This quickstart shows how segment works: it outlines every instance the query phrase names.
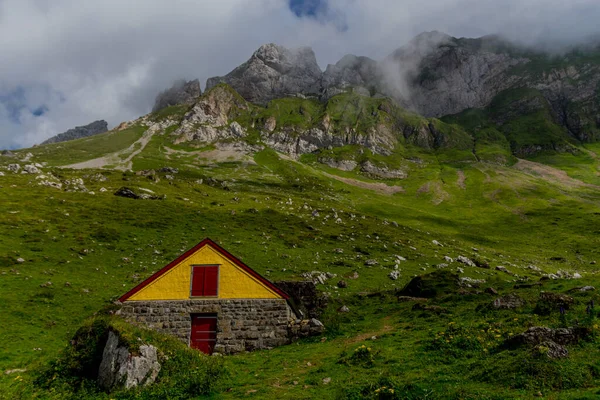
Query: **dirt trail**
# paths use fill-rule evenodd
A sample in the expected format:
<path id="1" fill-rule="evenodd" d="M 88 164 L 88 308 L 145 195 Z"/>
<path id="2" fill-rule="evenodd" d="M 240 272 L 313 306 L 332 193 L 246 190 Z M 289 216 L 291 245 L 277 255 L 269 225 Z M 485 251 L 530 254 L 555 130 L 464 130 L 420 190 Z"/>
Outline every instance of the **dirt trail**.
<path id="1" fill-rule="evenodd" d="M 337 180 L 347 184 L 361 188 L 372 190 L 380 193 L 388 195 L 392 195 L 396 193 L 402 193 L 406 191 L 400 186 L 389 186 L 384 183 L 380 183 L 366 182 L 355 179 L 342 177 L 323 172 L 326 176 Z"/>
<path id="2" fill-rule="evenodd" d="M 457 184 L 461 189 L 465 189 L 466 187 L 465 183 L 466 177 L 463 171 L 461 170 L 457 170 Z"/>
<path id="3" fill-rule="evenodd" d="M 569 187 L 584 187 L 600 189 L 600 186 L 589 184 L 568 176 L 566 172 L 556 168 L 542 164 L 522 159 L 520 159 L 514 166 L 514 168 L 521 171 L 540 178 L 552 183 L 557 183 Z"/>
<path id="4" fill-rule="evenodd" d="M 103 168 L 106 166 L 111 166 L 115 169 L 124 171 L 132 169 L 132 159 L 142 151 L 146 146 L 156 131 L 149 129 L 144 132 L 144 133 L 137 141 L 133 143 L 127 148 L 111 154 L 82 162 L 62 166 L 62 168 L 81 169 Z M 130 153 L 127 158 L 123 159 L 120 157 Z M 137 144 L 140 147 L 136 150 Z"/>

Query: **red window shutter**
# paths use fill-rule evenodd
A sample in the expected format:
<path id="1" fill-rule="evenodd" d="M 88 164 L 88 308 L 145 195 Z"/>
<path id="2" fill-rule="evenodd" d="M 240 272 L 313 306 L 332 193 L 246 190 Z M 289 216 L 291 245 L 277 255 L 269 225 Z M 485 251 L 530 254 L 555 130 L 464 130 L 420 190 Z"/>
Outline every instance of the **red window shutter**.
<path id="1" fill-rule="evenodd" d="M 205 271 L 205 267 L 193 267 L 192 280 L 191 296 L 204 296 L 204 289 Z"/>
<path id="2" fill-rule="evenodd" d="M 205 272 L 204 273 L 204 296 L 217 296 L 218 288 L 218 266 L 211 266 L 207 267 L 204 267 Z"/>

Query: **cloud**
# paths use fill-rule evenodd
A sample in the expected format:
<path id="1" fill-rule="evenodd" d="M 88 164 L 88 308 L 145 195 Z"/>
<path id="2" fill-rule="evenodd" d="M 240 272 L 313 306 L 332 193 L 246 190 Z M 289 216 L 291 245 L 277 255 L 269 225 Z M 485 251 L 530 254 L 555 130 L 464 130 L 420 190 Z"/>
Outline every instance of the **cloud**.
<path id="1" fill-rule="evenodd" d="M 596 32 L 600 9 L 597 0 L 572 0 L 568 2 L 553 0 L 403 0 L 194 0 L 127 0 L 0 0 L 0 52 L 4 61 L 0 64 L 0 148 L 30 146 L 67 129 L 105 118 L 111 126 L 149 112 L 156 94 L 179 78 L 199 78 L 203 85 L 207 77 L 225 74 L 244 61 L 263 43 L 274 42 L 290 47 L 313 46 L 322 69 L 349 52 L 381 59 L 422 31 L 437 30 L 456 36 L 470 37 L 500 33 L 529 44 L 542 41 L 569 43 Z"/>

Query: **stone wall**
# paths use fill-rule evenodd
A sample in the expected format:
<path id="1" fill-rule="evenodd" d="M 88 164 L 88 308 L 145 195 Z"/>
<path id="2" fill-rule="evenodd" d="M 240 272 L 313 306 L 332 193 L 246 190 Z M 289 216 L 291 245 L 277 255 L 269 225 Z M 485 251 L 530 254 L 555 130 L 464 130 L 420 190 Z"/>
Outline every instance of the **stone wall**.
<path id="1" fill-rule="evenodd" d="M 290 309 L 285 300 L 281 299 L 193 299 L 195 300 L 153 301 L 137 301 L 125 302 L 120 310 L 120 314 L 129 321 L 142 324 L 160 332 L 173 335 L 181 339 L 185 344 L 189 343 L 191 328 L 191 314 L 202 313 L 217 313 L 217 339 L 214 351 L 227 354 L 258 349 L 265 349 L 289 343 L 288 325 L 294 318 Z"/>

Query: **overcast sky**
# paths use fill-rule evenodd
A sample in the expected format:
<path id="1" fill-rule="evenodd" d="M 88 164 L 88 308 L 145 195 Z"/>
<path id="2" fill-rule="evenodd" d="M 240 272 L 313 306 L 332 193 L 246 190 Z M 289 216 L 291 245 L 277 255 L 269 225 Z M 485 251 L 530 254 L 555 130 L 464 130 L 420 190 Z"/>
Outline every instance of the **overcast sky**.
<path id="1" fill-rule="evenodd" d="M 597 23 L 600 18 L 600 0 L 217 0 L 0 0 L 0 148 L 28 147 L 70 128 L 104 118 L 111 127 L 149 112 L 156 94 L 179 78 L 199 78 L 203 88 L 207 77 L 225 74 L 248 58 L 261 44 L 273 42 L 290 47 L 307 45 L 313 47 L 322 68 L 349 53 L 381 59 L 422 31 L 438 30 L 459 37 L 477 37 L 488 34 L 501 34 L 529 43 L 544 41 L 572 42 L 598 32 Z"/>

